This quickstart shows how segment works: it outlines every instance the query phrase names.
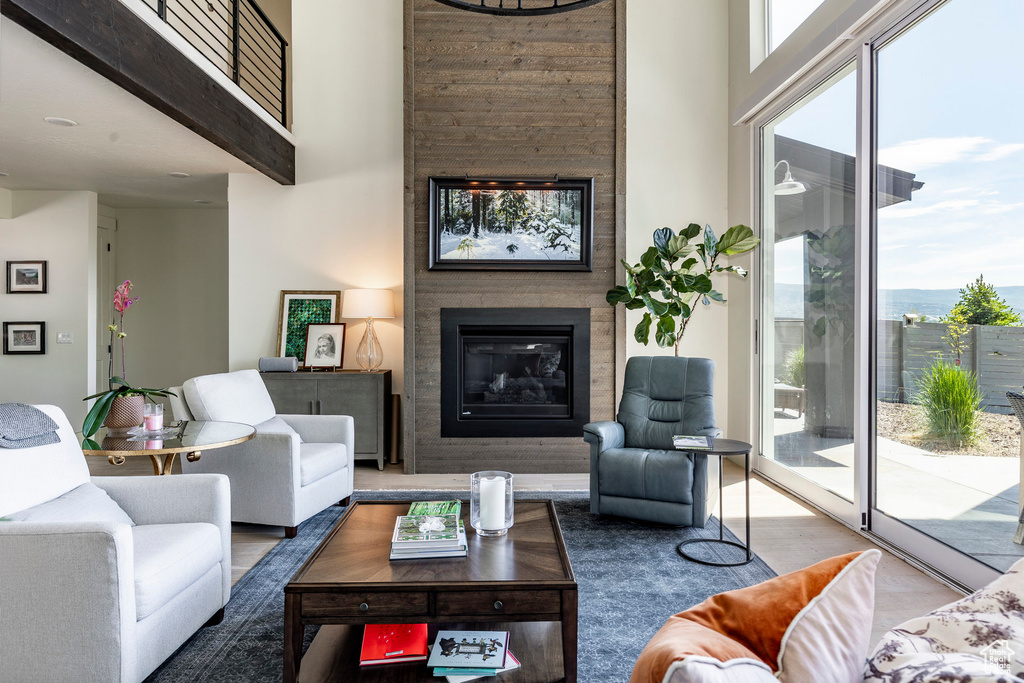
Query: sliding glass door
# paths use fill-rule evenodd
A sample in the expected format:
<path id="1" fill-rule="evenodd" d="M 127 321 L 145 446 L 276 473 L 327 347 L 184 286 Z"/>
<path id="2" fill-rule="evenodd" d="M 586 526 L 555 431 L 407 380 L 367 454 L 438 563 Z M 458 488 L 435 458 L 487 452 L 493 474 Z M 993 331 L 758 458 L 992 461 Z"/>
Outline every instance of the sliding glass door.
<path id="1" fill-rule="evenodd" d="M 854 256 L 857 142 L 855 63 L 849 63 L 763 128 L 763 229 L 762 446 L 759 469 L 837 516 L 853 519 L 855 510 L 854 404 Z"/>
<path id="2" fill-rule="evenodd" d="M 1024 378 L 1024 330 L 1019 325 L 1024 306 L 1024 131 L 1020 114 L 1024 107 L 1024 5 L 1018 0 L 952 0 L 904 28 L 900 27 L 878 41 L 876 56 L 876 157 L 875 394 L 874 501 L 872 528 L 966 583 L 976 583 L 995 570 L 1004 571 L 1024 554 L 1024 547 L 1014 542 L 1019 510 L 1019 423 L 1011 413 L 1005 391 L 1020 391 Z M 991 289 L 1008 303 L 997 315 L 993 300 L 981 301 Z"/>
<path id="3" fill-rule="evenodd" d="M 834 516 L 889 541 L 967 586 L 980 586 L 1024 555 L 1024 547 L 1014 542 L 1020 507 L 1020 427 L 1004 395 L 1024 385 L 1024 132 L 1024 5 L 1018 0 L 933 0 L 896 7 L 890 25 L 878 25 L 835 59 L 835 70 L 768 116 L 761 125 L 761 315 L 759 319 L 761 376 L 761 450 L 756 469 Z"/>

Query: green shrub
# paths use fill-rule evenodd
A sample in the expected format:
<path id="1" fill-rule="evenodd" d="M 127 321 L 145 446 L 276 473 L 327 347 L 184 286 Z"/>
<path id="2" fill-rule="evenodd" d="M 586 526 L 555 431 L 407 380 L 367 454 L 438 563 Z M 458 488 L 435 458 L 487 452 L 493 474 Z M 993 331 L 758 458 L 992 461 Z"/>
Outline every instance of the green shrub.
<path id="1" fill-rule="evenodd" d="M 802 345 L 787 353 L 785 361 L 785 372 L 786 382 L 792 386 L 797 387 L 804 387 L 806 382 L 805 357 L 804 346 Z"/>
<path id="2" fill-rule="evenodd" d="M 981 399 L 975 374 L 961 369 L 953 365 L 940 361 L 929 369 L 919 382 L 918 400 L 925 410 L 930 434 L 952 446 L 974 443 L 979 436 L 977 426 L 977 412 L 980 407 Z"/>

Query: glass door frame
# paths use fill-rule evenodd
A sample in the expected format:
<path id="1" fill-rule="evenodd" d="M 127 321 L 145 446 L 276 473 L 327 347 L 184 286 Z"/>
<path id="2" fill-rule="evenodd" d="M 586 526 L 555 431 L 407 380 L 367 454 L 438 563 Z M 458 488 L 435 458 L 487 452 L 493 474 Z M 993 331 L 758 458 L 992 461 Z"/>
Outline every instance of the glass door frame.
<path id="1" fill-rule="evenodd" d="M 752 217 L 756 233 L 763 238 L 767 219 L 774 216 L 764 200 L 764 189 L 773 185 L 775 176 L 769 176 L 765 140 L 765 127 L 856 59 L 857 82 L 855 223 L 854 382 L 854 498 L 851 502 L 764 455 L 763 443 L 769 436 L 764 417 L 764 404 L 767 394 L 764 366 L 766 336 L 775 332 L 765 326 L 766 302 L 765 295 L 766 251 L 763 247 L 752 265 L 756 302 L 752 312 L 755 341 L 755 391 L 751 429 L 759 437 L 752 466 L 754 471 L 849 527 L 949 582 L 962 588 L 977 589 L 1001 575 L 999 571 L 875 508 L 876 399 L 876 337 L 877 327 L 876 216 L 877 52 L 949 0 L 905 0 L 865 25 L 848 47 L 839 50 L 797 79 L 798 85 L 750 120 L 752 156 L 751 186 L 754 211 Z"/>

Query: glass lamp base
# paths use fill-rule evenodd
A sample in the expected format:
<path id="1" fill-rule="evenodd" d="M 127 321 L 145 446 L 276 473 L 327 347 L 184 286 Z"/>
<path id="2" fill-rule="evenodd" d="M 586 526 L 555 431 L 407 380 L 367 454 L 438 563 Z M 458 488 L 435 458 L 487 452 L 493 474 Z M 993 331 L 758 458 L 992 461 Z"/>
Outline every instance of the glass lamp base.
<path id="1" fill-rule="evenodd" d="M 364 335 L 357 348 L 356 355 L 356 360 L 362 371 L 374 371 L 381 365 L 383 358 L 382 348 L 375 334 L 373 327 L 373 318 L 367 318 L 367 326 Z"/>

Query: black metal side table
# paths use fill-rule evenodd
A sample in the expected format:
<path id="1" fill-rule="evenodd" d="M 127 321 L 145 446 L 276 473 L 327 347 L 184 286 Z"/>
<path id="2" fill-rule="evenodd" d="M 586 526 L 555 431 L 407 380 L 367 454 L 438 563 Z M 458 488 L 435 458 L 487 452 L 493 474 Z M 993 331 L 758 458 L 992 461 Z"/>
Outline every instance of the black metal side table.
<path id="1" fill-rule="evenodd" d="M 680 449 L 688 452 L 721 458 L 740 455 L 744 455 L 744 477 L 746 501 L 745 528 L 745 545 L 734 541 L 724 539 L 723 488 L 723 464 L 720 460 L 719 473 L 719 539 L 700 538 L 683 541 L 677 547 L 677 552 L 684 558 L 703 565 L 725 567 L 740 566 L 749 563 L 753 558 L 750 547 L 750 506 L 749 461 L 752 445 L 741 441 L 722 438 L 713 438 L 710 449 Z M 684 550 L 684 546 L 703 543 L 725 545 L 738 548 L 745 551 L 745 559 L 737 562 L 718 562 L 699 559 L 690 555 Z"/>

